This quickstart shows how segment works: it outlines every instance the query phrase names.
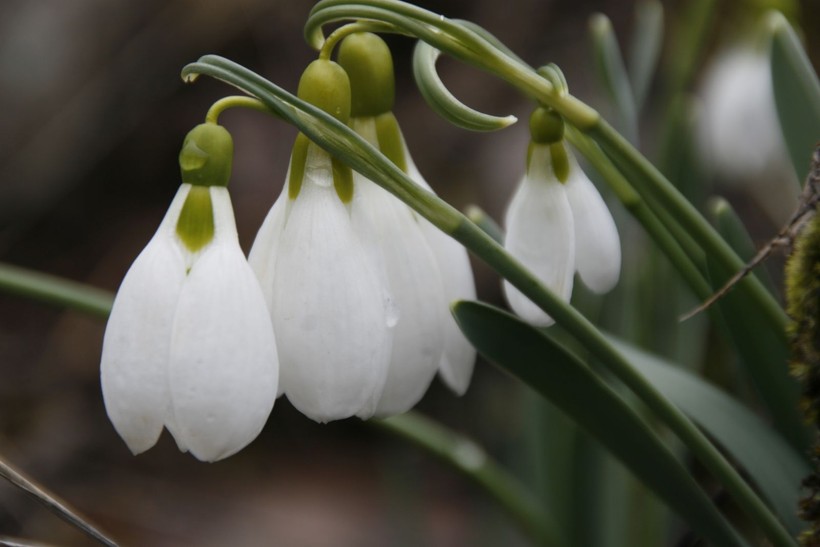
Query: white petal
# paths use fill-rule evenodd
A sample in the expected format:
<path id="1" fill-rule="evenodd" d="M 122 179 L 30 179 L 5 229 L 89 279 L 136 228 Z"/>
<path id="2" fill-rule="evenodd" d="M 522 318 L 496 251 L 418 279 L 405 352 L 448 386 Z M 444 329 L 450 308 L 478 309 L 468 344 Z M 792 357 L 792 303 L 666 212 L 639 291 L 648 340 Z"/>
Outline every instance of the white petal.
<path id="1" fill-rule="evenodd" d="M 248 262 L 257 276 L 269 307 L 272 305 L 272 293 L 276 262 L 278 254 L 278 247 L 287 217 L 290 201 L 287 194 L 288 187 L 287 183 L 264 220 L 256 236 L 248 257 Z M 289 180 L 289 172 L 285 179 Z"/>
<path id="2" fill-rule="evenodd" d="M 616 225 L 606 204 L 593 184 L 584 173 L 569 150 L 570 174 L 566 186 L 566 191 L 574 219 L 576 247 L 576 268 L 582 281 L 592 291 L 599 294 L 607 292 L 615 286 L 619 278 L 621 263 L 621 249 Z"/>
<path id="3" fill-rule="evenodd" d="M 475 282 L 466 249 L 460 244 L 437 228 L 425 219 L 418 217 L 423 232 L 437 261 L 443 285 L 445 300 L 448 306 L 457 300 L 472 300 L 476 298 Z M 439 374 L 446 384 L 458 395 L 463 395 L 470 383 L 477 353 L 458 327 L 456 322 L 448 310 L 444 324 L 444 347 L 439 368 Z M 421 175 L 412 160 L 405 145 L 405 157 L 409 177 L 420 186 L 433 193 L 431 188 Z"/>
<path id="4" fill-rule="evenodd" d="M 211 188 L 215 220 L 215 239 L 198 258 L 183 286 L 174 320 L 170 367 L 170 390 L 176 424 L 174 436 L 198 458 L 204 461 L 214 461 L 232 455 L 252 441 L 262 429 L 272 408 L 276 393 L 278 377 L 278 359 L 272 326 L 257 279 L 247 263 L 238 243 L 226 188 Z"/>
<path id="5" fill-rule="evenodd" d="M 292 202 L 280 244 L 274 283 L 272 312 L 278 341 L 284 392 L 295 407 L 310 418 L 322 422 L 358 415 L 372 415 L 386 379 L 391 343 L 384 289 L 370 257 L 353 231 L 348 211 L 337 196 L 332 181 L 330 158 L 315 146 L 310 144 L 304 178 L 299 196 Z"/>
<path id="6" fill-rule="evenodd" d="M 566 195 L 565 186 L 555 178 L 550 169 L 540 166 L 548 166 L 550 161 L 548 147 L 534 147 L 532 161 L 539 168 L 530 170 L 529 175 L 524 177 L 508 208 L 506 218 L 507 231 L 505 248 L 560 298 L 568 302 L 571 295 L 575 261 L 575 245 L 572 213 Z M 505 280 L 503 286 L 506 298 L 514 312 L 527 321 L 543 326 L 551 325 L 554 320 Z"/>
<path id="7" fill-rule="evenodd" d="M 107 325 L 103 343 L 101 363 L 101 383 L 106 410 L 116 430 L 135 454 L 143 452 L 155 444 L 167 420 L 170 404 L 167 379 L 173 317 L 185 275 L 183 259 L 168 227 L 175 227 L 183 203 L 189 187 L 184 184 L 178 192 L 157 233 L 133 263 L 120 286 Z"/>
<path id="8" fill-rule="evenodd" d="M 443 330 L 446 306 L 441 278 L 435 258 L 411 210 L 403 203 L 372 182 L 355 174 L 356 194 L 351 212 L 354 228 L 374 253 L 383 260 L 391 295 L 399 313 L 398 321 L 394 327 L 393 344 L 387 381 L 375 415 L 384 416 L 407 411 L 421 399 L 438 369 L 443 349 Z"/>

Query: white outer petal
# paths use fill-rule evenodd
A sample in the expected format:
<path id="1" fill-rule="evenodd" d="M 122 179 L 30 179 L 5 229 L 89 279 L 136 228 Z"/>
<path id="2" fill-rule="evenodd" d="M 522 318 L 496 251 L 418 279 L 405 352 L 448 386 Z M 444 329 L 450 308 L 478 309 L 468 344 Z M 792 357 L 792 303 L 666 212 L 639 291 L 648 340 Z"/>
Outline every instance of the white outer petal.
<path id="1" fill-rule="evenodd" d="M 476 296 L 475 282 L 466 249 L 459 243 L 434 226 L 427 220 L 417 216 L 424 234 L 437 261 L 443 285 L 445 300 L 448 306 L 457 300 L 474 300 Z M 448 309 L 444 323 L 444 347 L 439 368 L 439 374 L 446 384 L 458 395 L 463 395 L 468 388 L 472 375 L 476 358 L 476 351 L 463 334 Z M 433 193 L 432 189 L 419 172 L 411 158 L 409 151 L 405 145 L 404 150 L 408 174 L 412 180 L 420 186 Z"/>
<path id="2" fill-rule="evenodd" d="M 266 216 L 256 236 L 248 257 L 248 262 L 258 278 L 268 306 L 272 306 L 272 296 L 279 242 L 286 222 L 289 208 L 288 189 L 287 181 L 281 193 Z M 289 180 L 289 171 L 285 181 Z"/>
<path id="3" fill-rule="evenodd" d="M 419 401 L 429 386 L 439 367 L 444 343 L 443 329 L 446 307 L 441 279 L 435 257 L 410 209 L 404 204 L 371 181 L 355 174 L 356 193 L 351 212 L 354 229 L 383 261 L 393 301 L 399 312 L 398 321 L 394 327 L 393 344 L 387 380 L 375 414 L 382 417 L 407 411 Z"/>
<path id="4" fill-rule="evenodd" d="M 272 326 L 257 279 L 247 263 L 238 243 L 231 205 L 226 188 L 210 188 L 214 210 L 215 237 L 198 258 L 184 283 L 174 321 L 170 368 L 170 390 L 176 425 L 174 433 L 180 443 L 202 461 L 214 461 L 232 455 L 252 441 L 262 429 L 272 408 L 276 394 L 278 377 L 278 359 Z"/>
<path id="5" fill-rule="evenodd" d="M 356 415 L 371 416 L 385 384 L 391 346 L 391 334 L 382 284 L 374 265 L 352 228 L 348 211 L 339 199 L 333 187 L 329 155 L 310 144 L 304 179 L 299 196 L 292 203 L 280 244 L 274 283 L 272 312 L 278 341 L 283 389 L 291 403 L 305 415 L 320 423 Z"/>
<path id="6" fill-rule="evenodd" d="M 621 265 L 621 250 L 617 227 L 606 204 L 593 184 L 581 169 L 571 152 L 567 150 L 570 160 L 570 172 L 566 187 L 566 192 L 572 211 L 574 221 L 576 248 L 576 268 L 583 283 L 595 293 L 602 294 L 612 289 L 618 282 Z"/>
<path id="7" fill-rule="evenodd" d="M 530 172 L 523 179 L 508 208 L 506 216 L 507 233 L 504 247 L 559 297 L 566 301 L 570 300 L 575 264 L 575 244 L 572 214 L 564 186 L 552 173 L 548 147 L 534 147 Z M 514 312 L 526 320 L 540 326 L 547 326 L 554 323 L 553 319 L 505 280 L 503 286 L 506 298 Z"/>
<path id="8" fill-rule="evenodd" d="M 249 253 L 248 261 L 260 284 L 266 306 L 273 322 L 273 288 L 276 271 L 276 264 L 279 254 L 278 250 L 284 227 L 288 217 L 290 201 L 287 194 L 289 186 L 285 183 L 284 188 L 264 220 L 259 230 Z M 281 396 L 283 392 L 283 384 L 280 382 L 277 396 Z M 289 180 L 289 171 L 285 181 Z"/>
<path id="9" fill-rule="evenodd" d="M 175 226 L 190 185 L 183 185 L 179 190 L 157 232 L 129 269 L 119 289 L 106 327 L 101 358 L 101 382 L 104 401 L 108 415 L 117 431 L 134 454 L 144 452 L 155 444 L 167 420 L 169 411 L 168 368 L 173 318 L 185 275 L 185 265 L 174 236 Z"/>

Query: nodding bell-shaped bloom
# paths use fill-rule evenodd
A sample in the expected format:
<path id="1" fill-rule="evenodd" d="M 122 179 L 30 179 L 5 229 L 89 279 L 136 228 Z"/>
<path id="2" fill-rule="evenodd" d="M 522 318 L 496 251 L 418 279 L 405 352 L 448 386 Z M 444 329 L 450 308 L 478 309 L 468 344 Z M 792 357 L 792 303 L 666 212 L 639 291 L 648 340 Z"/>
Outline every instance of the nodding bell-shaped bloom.
<path id="1" fill-rule="evenodd" d="M 532 139 L 528 153 L 527 170 L 507 210 L 505 248 L 560 298 L 569 302 L 575 271 L 589 289 L 596 293 L 608 292 L 617 283 L 620 271 L 621 255 L 617 229 L 609 211 L 600 195 L 563 142 L 563 122 L 557 114 L 544 108 L 537 108 L 530 120 Z M 540 326 L 552 325 L 553 319 L 505 280 L 503 286 L 506 297 L 513 311 L 526 320 Z"/>
<path id="2" fill-rule="evenodd" d="M 188 451 L 201 460 L 214 461 L 230 456 L 251 442 L 263 428 L 275 400 L 278 378 L 278 363 L 275 339 L 258 281 L 239 247 L 231 202 L 226 186 L 231 171 L 232 141 L 226 130 L 214 124 L 202 124 L 190 132 L 180 155 L 183 182 L 154 237 L 131 266 L 117 294 L 105 332 L 101 363 L 101 381 L 105 405 L 111 422 L 133 453 L 141 453 L 154 445 L 165 426 L 172 434 L 181 450 Z"/>
<path id="3" fill-rule="evenodd" d="M 384 266 L 383 273 L 398 314 L 386 386 L 376 411 L 377 416 L 385 416 L 409 410 L 421 399 L 436 373 L 458 394 L 464 394 L 469 384 L 475 360 L 475 351 L 462 334 L 447 309 L 449 303 L 458 299 L 475 299 L 475 288 L 469 261 L 465 249 L 380 186 L 363 176 L 354 173 L 354 197 L 352 208 L 354 227 Z M 381 151 L 426 191 L 433 192 L 413 164 L 392 110 L 394 99 L 394 79 L 392 58 L 388 47 L 380 37 L 371 33 L 356 33 L 344 38 L 339 49 L 339 63 L 349 74 L 352 94 L 351 126 L 372 145 Z"/>
<path id="4" fill-rule="evenodd" d="M 249 261 L 260 281 L 277 336 L 281 366 L 281 390 L 298 410 L 315 421 L 324 422 L 354 416 L 368 418 L 374 414 L 386 381 L 396 315 L 377 260 L 360 238 L 352 221 L 353 175 L 348 168 L 300 134 L 295 141 L 285 188 L 266 218 L 251 249 Z M 299 97 L 320 107 L 346 123 L 350 110 L 350 91 L 348 77 L 340 66 L 332 61 L 316 60 L 307 67 L 299 84 Z"/>

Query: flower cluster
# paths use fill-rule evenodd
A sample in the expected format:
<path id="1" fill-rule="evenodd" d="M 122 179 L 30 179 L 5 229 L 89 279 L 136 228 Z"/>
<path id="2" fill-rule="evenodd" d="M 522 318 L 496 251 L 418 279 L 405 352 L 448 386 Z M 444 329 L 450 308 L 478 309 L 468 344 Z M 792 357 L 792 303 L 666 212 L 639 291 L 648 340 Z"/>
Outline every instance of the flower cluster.
<path id="1" fill-rule="evenodd" d="M 376 184 L 359 175 L 300 134 L 294 144 L 286 184 L 259 231 L 247 261 L 239 248 L 227 185 L 231 167 L 232 145 L 227 131 L 210 122 L 191 131 L 180 155 L 183 183 L 156 235 L 131 267 L 120 288 L 106 330 L 100 371 L 106 408 L 115 428 L 135 454 L 153 447 L 165 426 L 180 446 L 202 460 L 215 461 L 237 452 L 259 434 L 278 396 L 283 394 L 304 414 L 320 423 L 350 417 L 388 416 L 408 410 L 420 400 L 437 372 L 456 393 L 463 394 L 469 383 L 476 354 L 447 312 L 448 301 L 476 296 L 467 251 Z M 310 64 L 300 80 L 298 95 L 353 127 L 407 172 L 417 184 L 432 192 L 413 165 L 392 112 L 392 59 L 385 43 L 374 35 L 353 35 L 342 42 L 339 64 L 322 58 Z"/>
<path id="2" fill-rule="evenodd" d="M 553 111 L 539 106 L 530 117 L 531 142 L 529 147 L 526 172 L 507 210 L 505 248 L 537 276 L 562 299 L 570 301 L 575 271 L 587 287 L 597 293 L 607 292 L 617 283 L 620 271 L 621 255 L 618 232 L 608 208 L 593 184 L 583 172 L 563 140 L 563 120 Z M 503 285 L 505 294 L 512 309 L 524 319 L 540 326 L 552 325 L 553 319 L 505 280 Z"/>

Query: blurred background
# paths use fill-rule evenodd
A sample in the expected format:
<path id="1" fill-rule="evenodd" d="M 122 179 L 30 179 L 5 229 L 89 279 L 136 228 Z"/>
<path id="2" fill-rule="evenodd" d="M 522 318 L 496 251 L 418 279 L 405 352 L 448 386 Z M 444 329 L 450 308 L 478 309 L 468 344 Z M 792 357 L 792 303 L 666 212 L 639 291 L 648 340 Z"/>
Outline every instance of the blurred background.
<path id="1" fill-rule="evenodd" d="M 416 447 L 358 419 L 317 426 L 280 398 L 261 437 L 236 456 L 208 465 L 179 452 L 168 434 L 149 452 L 133 458 L 108 421 L 99 389 L 99 357 L 105 322 L 0 293 L 0 455 L 69 501 L 125 545 L 448 546 L 529 544 L 513 523 L 472 484 Z M 209 104 L 233 90 L 206 77 L 189 86 L 178 78 L 181 67 L 208 52 L 227 56 L 293 91 L 303 68 L 315 57 L 300 35 L 312 2 L 273 0 L 2 0 L 0 14 L 0 261 L 115 290 L 132 261 L 153 234 L 179 184 L 177 156 L 186 131 L 202 121 Z M 701 206 L 714 191 L 729 197 L 759 244 L 772 235 L 794 205 L 793 196 L 757 192 L 754 179 L 729 182 L 706 164 L 699 172 L 683 155 L 669 154 L 663 130 L 679 99 L 687 105 L 685 119 L 699 108 L 695 97 L 711 59 L 734 38 L 750 28 L 762 1 L 716 1 L 707 20 L 694 22 L 690 1 L 663 1 L 668 30 L 657 76 L 652 82 L 641 120 L 642 149 L 652 158 L 665 158 L 668 177 L 686 171 L 689 195 Z M 456 208 L 476 203 L 498 221 L 523 171 L 528 135 L 525 122 L 495 134 L 470 133 L 454 128 L 430 111 L 413 85 L 409 62 L 413 43 L 406 38 L 389 38 L 397 64 L 397 115 L 415 160 L 430 184 Z M 573 93 L 607 114 L 609 107 L 595 77 L 587 27 L 594 12 L 607 13 L 624 48 L 630 43 L 635 3 L 612 0 L 453 0 L 417 2 L 446 16 L 469 19 L 487 28 L 532 65 L 555 62 L 564 70 Z M 469 393 L 457 399 L 436 380 L 418 410 L 473 438 L 529 485 L 543 482 L 544 448 L 552 438 L 530 393 L 490 365 L 479 361 Z M 577 296 L 587 313 L 655 351 L 700 364 L 708 336 L 702 323 L 677 330 L 676 317 L 694 301 L 642 288 L 641 279 L 666 267 L 615 204 L 625 256 L 624 286 L 605 300 Z M 234 135 L 236 151 L 231 189 L 241 243 L 245 252 L 282 185 L 295 129 L 254 112 L 231 110 L 219 119 Z M 60 545 L 94 544 L 5 482 L 0 481 L 0 534 Z M 443 58 L 439 70 L 455 94 L 476 109 L 526 120 L 532 105 L 500 82 Z M 820 5 L 808 0 L 782 3 L 792 21 L 801 23 L 811 59 L 818 61 Z M 572 501 L 611 520 L 617 505 L 589 479 Z M 496 275 L 474 260 L 479 299 L 503 305 Z M 673 525 L 658 536 L 671 545 L 686 537 L 686 529 Z M 663 332 L 639 330 L 636 316 L 646 313 Z M 766 173 L 764 182 L 793 173 Z M 634 520 L 611 525 L 634 528 Z"/>

